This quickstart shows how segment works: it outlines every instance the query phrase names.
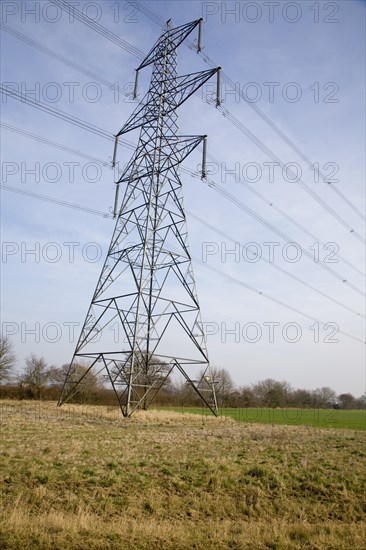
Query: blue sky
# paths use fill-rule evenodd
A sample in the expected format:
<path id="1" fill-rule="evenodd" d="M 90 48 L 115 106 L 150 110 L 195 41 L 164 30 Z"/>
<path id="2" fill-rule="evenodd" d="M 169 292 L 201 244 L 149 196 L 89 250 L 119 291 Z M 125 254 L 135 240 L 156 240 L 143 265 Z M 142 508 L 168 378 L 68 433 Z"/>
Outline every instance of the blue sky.
<path id="1" fill-rule="evenodd" d="M 256 105 L 315 163 L 327 173 L 337 167 L 338 188 L 358 209 L 364 211 L 365 147 L 364 73 L 365 2 L 352 1 L 328 2 L 280 2 L 270 23 L 267 3 L 257 2 L 257 11 L 246 2 L 143 2 L 147 7 L 177 25 L 204 16 L 203 50 L 250 98 L 259 93 Z M 364 344 L 338 333 L 338 343 L 323 342 L 335 326 L 361 340 L 364 336 L 364 319 L 318 294 L 263 261 L 254 263 L 223 254 L 234 245 L 190 216 L 194 213 L 242 244 L 255 242 L 266 258 L 270 242 L 276 242 L 274 263 L 355 311 L 364 313 L 363 297 L 303 255 L 296 264 L 283 260 L 283 240 L 225 199 L 206 184 L 182 172 L 192 255 L 200 260 L 208 249 L 207 264 L 306 314 L 332 325 L 315 327 L 312 321 L 216 274 L 197 261 L 194 266 L 203 319 L 209 325 L 208 346 L 212 365 L 228 368 L 237 384 L 248 384 L 267 377 L 287 380 L 296 387 L 316 388 L 325 385 L 359 395 L 365 391 Z M 20 366 L 31 351 L 60 366 L 70 359 L 98 277 L 115 222 L 109 219 L 2 189 L 2 326 L 12 335 Z M 224 117 L 221 111 L 193 96 L 179 111 L 181 134 L 208 134 L 209 153 L 221 162 L 211 178 L 313 255 L 316 241 L 268 206 L 226 172 L 236 167 L 249 185 L 324 243 L 335 243 L 326 251 L 319 245 L 321 259 L 336 247 L 345 260 L 364 272 L 364 247 L 358 240 L 295 183 L 284 180 L 280 167 L 274 167 L 274 182 L 268 179 L 268 157 Z M 3 31 L 1 80 L 28 94 L 36 88 L 36 99 L 115 134 L 134 109 L 134 102 L 115 98 L 112 90 Z M 102 165 L 2 128 L 2 184 L 21 190 L 36 193 L 108 213 L 114 199 L 114 172 Z M 2 2 L 2 23 L 126 90 L 131 90 L 137 58 L 76 20 L 72 22 L 47 2 Z M 223 81 L 223 105 L 285 163 L 296 163 L 301 169 L 304 182 L 359 234 L 364 234 L 363 220 L 323 182 L 314 182 L 314 172 L 239 95 L 233 96 Z M 1 102 L 2 122 L 108 162 L 113 152 L 113 143 L 8 97 Z M 159 35 L 160 27 L 128 3 L 104 1 L 78 3 L 92 18 L 146 54 Z M 183 45 L 178 50 L 180 74 L 209 68 L 202 58 Z M 327 265 L 360 290 L 364 288 L 362 275 L 341 261 Z M 201 159 L 199 150 L 184 162 L 186 167 L 196 171 Z M 140 83 L 143 92 L 147 91 L 151 70 L 144 69 Z M 118 157 L 122 164 L 128 161 L 132 152 L 121 146 Z M 273 343 L 269 341 L 269 323 L 276 323 Z M 263 177 L 254 182 L 253 166 L 259 167 Z M 70 324 L 75 323 L 75 337 L 70 339 Z M 254 331 L 260 327 L 261 335 L 255 343 Z M 74 243 L 75 258 L 66 243 Z M 300 328 L 297 342 L 289 342 Z M 320 342 L 313 342 L 318 327 Z M 26 331 L 36 328 L 37 337 Z M 268 97 L 271 85 L 275 96 Z M 126 137 L 136 142 L 136 134 Z M 36 255 L 25 254 L 35 248 Z"/>

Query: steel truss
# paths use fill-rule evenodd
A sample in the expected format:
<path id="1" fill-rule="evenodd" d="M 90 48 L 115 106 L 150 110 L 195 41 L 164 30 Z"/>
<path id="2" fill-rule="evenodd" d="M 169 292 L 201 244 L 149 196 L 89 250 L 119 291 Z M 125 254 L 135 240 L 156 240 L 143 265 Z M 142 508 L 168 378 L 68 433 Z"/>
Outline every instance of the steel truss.
<path id="1" fill-rule="evenodd" d="M 177 108 L 216 73 L 219 82 L 220 68 L 182 76 L 177 75 L 176 49 L 197 26 L 199 30 L 198 52 L 201 48 L 200 41 L 202 20 L 198 20 L 173 29 L 169 21 L 155 45 L 137 69 L 135 89 L 136 94 L 139 70 L 153 63 L 152 76 L 148 93 L 143 98 L 116 137 L 113 165 L 116 161 L 118 137 L 125 133 L 140 128 L 140 135 L 136 150 L 116 184 L 115 212 L 116 224 L 109 248 L 60 396 L 59 406 L 71 399 L 86 383 L 89 372 L 98 373 L 104 371 L 114 391 L 123 415 L 128 417 L 141 408 L 147 408 L 166 381 L 175 366 L 206 406 L 216 415 L 218 411 L 214 383 L 212 379 L 187 238 L 187 230 L 179 165 L 197 146 L 203 142 L 202 176 L 205 177 L 206 136 L 178 136 Z M 125 184 L 125 193 L 119 208 L 118 192 L 120 184 Z M 82 361 L 85 366 L 81 372 L 78 364 Z"/>

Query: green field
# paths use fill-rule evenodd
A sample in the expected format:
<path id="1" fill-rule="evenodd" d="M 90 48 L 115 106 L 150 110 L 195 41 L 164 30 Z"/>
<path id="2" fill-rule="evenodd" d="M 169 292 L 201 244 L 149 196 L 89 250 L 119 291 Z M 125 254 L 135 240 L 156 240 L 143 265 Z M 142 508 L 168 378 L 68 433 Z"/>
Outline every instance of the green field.
<path id="1" fill-rule="evenodd" d="M 224 408 L 220 410 L 220 416 L 227 416 L 239 421 L 250 423 L 256 423 L 286 425 L 300 425 L 324 428 L 366 430 L 366 410 L 344 410 L 322 409 L 300 409 L 290 408 L 286 409 L 274 408 Z M 191 407 L 183 408 L 175 407 L 164 410 L 171 410 L 180 413 L 185 413 L 205 415 L 211 414 L 208 409 Z"/>
<path id="2" fill-rule="evenodd" d="M 236 421 L 231 418 L 163 411 L 142 411 L 131 419 L 122 419 L 116 407 L 69 405 L 57 408 L 55 402 L 2 401 L 0 409 L 1 438 L 0 459 L 1 486 L 0 527 L 0 547 L 4 550 L 338 550 L 364 550 L 366 509 L 365 432 L 358 430 L 342 430 Z"/>

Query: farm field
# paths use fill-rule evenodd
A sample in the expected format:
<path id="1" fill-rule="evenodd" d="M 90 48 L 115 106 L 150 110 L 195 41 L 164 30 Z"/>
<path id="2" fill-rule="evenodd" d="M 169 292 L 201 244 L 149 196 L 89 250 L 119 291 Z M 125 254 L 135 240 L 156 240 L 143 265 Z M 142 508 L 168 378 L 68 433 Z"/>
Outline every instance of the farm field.
<path id="1" fill-rule="evenodd" d="M 235 420 L 250 423 L 257 423 L 287 425 L 301 425 L 324 428 L 366 430 L 366 410 L 343 410 L 327 409 L 265 408 L 223 408 L 219 410 L 221 416 L 227 416 Z M 204 415 L 211 414 L 207 409 L 190 407 L 184 408 L 174 407 L 166 410 L 170 410 L 181 413 L 197 414 Z"/>
<path id="2" fill-rule="evenodd" d="M 54 402 L 30 402 L 4 401 L 0 407 L 1 437 L 1 472 L 0 547 L 4 549 L 63 550 L 198 549 L 298 549 L 359 550 L 364 549 L 366 504 L 365 495 L 365 432 L 352 430 L 238 422 L 228 417 L 215 418 L 201 415 L 162 411 L 141 412 L 130 420 L 121 419 L 116 408 L 77 406 L 56 407 Z"/>

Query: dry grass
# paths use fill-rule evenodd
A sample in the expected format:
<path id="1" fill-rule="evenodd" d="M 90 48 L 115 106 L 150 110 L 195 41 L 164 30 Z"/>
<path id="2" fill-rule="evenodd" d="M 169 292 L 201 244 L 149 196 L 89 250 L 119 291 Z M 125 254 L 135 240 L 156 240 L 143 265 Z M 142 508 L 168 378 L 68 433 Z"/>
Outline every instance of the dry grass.
<path id="1" fill-rule="evenodd" d="M 361 432 L 292 426 L 275 426 L 238 423 L 229 419 L 155 411 L 138 414 L 130 420 L 121 420 L 115 408 L 70 406 L 59 409 L 52 403 L 1 402 L 0 407 L 2 438 L 1 458 L 2 474 L 2 494 L 0 547 L 6 549 L 76 550 L 180 549 L 303 549 L 356 550 L 364 548 L 365 532 L 363 525 L 366 508 L 364 489 L 365 434 Z"/>
<path id="2" fill-rule="evenodd" d="M 155 424 L 200 424 L 209 422 L 231 423 L 235 421 L 229 417 L 221 417 L 218 419 L 211 415 L 206 414 L 186 413 L 183 415 L 179 412 L 153 409 L 146 411 L 140 411 L 129 419 L 124 419 L 118 407 L 100 406 L 73 404 L 66 404 L 58 408 L 56 402 L 51 401 L 13 400 L 0 400 L 0 421 L 13 416 L 21 417 L 24 419 L 36 420 L 40 419 L 53 421 L 56 420 L 66 420 L 80 423 L 106 420 L 110 422 L 134 423 L 145 424 L 151 422 Z"/>

